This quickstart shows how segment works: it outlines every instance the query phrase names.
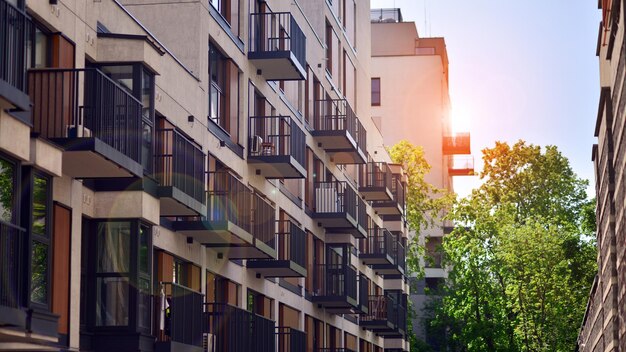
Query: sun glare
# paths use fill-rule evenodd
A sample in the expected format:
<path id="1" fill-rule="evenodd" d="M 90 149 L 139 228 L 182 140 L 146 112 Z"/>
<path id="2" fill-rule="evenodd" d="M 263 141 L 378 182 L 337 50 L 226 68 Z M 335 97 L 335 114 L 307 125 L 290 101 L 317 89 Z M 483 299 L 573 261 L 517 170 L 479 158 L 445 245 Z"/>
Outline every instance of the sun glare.
<path id="1" fill-rule="evenodd" d="M 450 112 L 450 116 L 451 130 L 453 135 L 464 132 L 468 132 L 470 128 L 469 118 L 468 118 L 467 114 L 463 112 L 459 112 L 459 110 L 453 110 Z"/>

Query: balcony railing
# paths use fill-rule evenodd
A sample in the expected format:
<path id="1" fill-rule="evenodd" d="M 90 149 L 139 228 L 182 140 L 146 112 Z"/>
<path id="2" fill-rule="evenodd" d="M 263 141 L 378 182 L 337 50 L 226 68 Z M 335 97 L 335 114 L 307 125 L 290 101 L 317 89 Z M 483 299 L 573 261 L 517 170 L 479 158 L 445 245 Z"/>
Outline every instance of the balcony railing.
<path id="1" fill-rule="evenodd" d="M 34 105 L 32 110 L 33 122 L 33 132 L 52 140 L 62 140 L 78 138 L 97 138 L 137 163 L 141 163 L 142 109 L 142 104 L 125 89 L 97 69 L 38 69 L 29 71 L 29 88 L 31 99 Z M 81 102 L 81 87 L 84 94 Z"/>
<path id="2" fill-rule="evenodd" d="M 155 300 L 157 309 L 159 313 L 157 317 L 157 343 L 167 343 L 172 342 L 201 347 L 203 342 L 203 331 L 202 327 L 203 319 L 203 305 L 204 295 L 188 288 L 174 283 L 161 283 L 158 295 Z"/>
<path id="3" fill-rule="evenodd" d="M 404 214 L 405 210 L 405 197 L 406 197 L 404 184 L 401 179 L 401 175 L 397 174 L 393 174 L 391 186 L 391 190 L 392 200 L 387 200 L 373 201 L 372 204 L 373 207 L 379 214 L 384 216 L 389 215 L 395 216 Z"/>
<path id="4" fill-rule="evenodd" d="M 175 187 L 202 204 L 206 203 L 204 179 L 205 181 L 205 155 L 201 149 L 176 129 L 156 129 L 155 158 L 155 167 L 157 180 L 161 186 Z"/>
<path id="5" fill-rule="evenodd" d="M 279 229 L 276 238 L 278 243 L 277 248 L 278 260 L 287 260 L 292 261 L 299 265 L 304 267 L 306 265 L 305 260 L 305 256 L 306 234 L 298 225 L 288 220 L 278 221 L 278 227 Z"/>
<path id="6" fill-rule="evenodd" d="M 400 238 L 396 239 L 398 240 L 392 241 L 393 247 L 392 245 L 393 257 L 396 264 L 403 272 L 406 272 L 406 249 Z"/>
<path id="7" fill-rule="evenodd" d="M 250 17 L 249 50 L 248 57 L 253 60 L 267 80 L 278 80 L 303 79 L 306 75 L 306 37 L 293 16 L 289 12 L 263 13 L 252 13 Z"/>
<path id="8" fill-rule="evenodd" d="M 470 137 L 470 133 L 458 133 L 451 136 L 443 136 L 443 153 L 447 155 L 460 154 L 471 154 Z"/>
<path id="9" fill-rule="evenodd" d="M 207 220 L 211 222 L 230 222 L 241 228 L 248 233 L 252 233 L 252 224 L 251 217 L 252 213 L 251 190 L 233 175 L 228 172 L 222 171 L 208 173 L 209 183 L 213 185 L 213 189 L 208 191 L 207 208 Z"/>
<path id="10" fill-rule="evenodd" d="M 474 174 L 474 160 L 473 156 L 463 156 L 453 155 L 449 156 L 448 163 L 448 174 L 451 176 L 470 176 Z"/>
<path id="11" fill-rule="evenodd" d="M 392 187 L 393 175 L 391 169 L 387 163 L 381 162 L 370 162 L 361 166 L 361 172 L 359 192 L 361 193 L 366 200 L 390 200 L 392 196 L 391 191 Z"/>
<path id="12" fill-rule="evenodd" d="M 353 350 L 346 348 L 320 348 L 315 351 L 319 352 L 357 352 Z"/>
<path id="13" fill-rule="evenodd" d="M 274 321 L 245 310 L 227 304 L 219 303 L 205 303 L 205 332 L 210 334 L 208 339 L 209 347 L 209 351 L 250 352 L 251 351 L 268 352 L 275 352 L 276 341 L 275 336 L 275 326 Z"/>
<path id="14" fill-rule="evenodd" d="M 329 214 L 344 213 L 356 221 L 357 217 L 357 195 L 353 188 L 345 181 L 328 181 L 324 182 L 319 182 L 315 183 L 315 212 L 318 214 Z"/>
<path id="15" fill-rule="evenodd" d="M 365 162 L 363 157 L 366 146 L 367 136 L 366 131 L 347 100 L 343 99 L 324 99 L 314 101 L 314 120 L 313 122 L 314 130 L 312 134 L 321 144 L 324 149 L 332 156 L 336 163 L 343 164 L 356 164 Z"/>
<path id="16" fill-rule="evenodd" d="M 22 299 L 22 288 L 24 277 L 24 270 L 22 257 L 23 255 L 22 243 L 26 234 L 24 229 L 8 223 L 0 221 L 0 283 L 0 306 L 12 308 L 19 308 L 24 306 Z"/>
<path id="17" fill-rule="evenodd" d="M 372 256 L 379 256 L 384 257 L 391 254 L 393 250 L 393 243 L 395 239 L 393 235 L 387 230 L 383 228 L 370 228 L 368 231 L 368 237 L 361 240 L 361 255 Z"/>
<path id="18" fill-rule="evenodd" d="M 306 146 L 305 135 L 301 128 L 289 116 L 250 116 L 250 122 L 249 161 L 251 158 L 255 162 L 270 164 L 266 170 L 262 170 L 266 178 L 300 178 L 304 177 L 305 153 Z M 272 170 L 277 169 L 281 166 L 277 165 L 272 166 L 271 164 L 286 164 L 283 169 L 279 169 L 278 172 Z"/>
<path id="19" fill-rule="evenodd" d="M 357 274 L 355 270 L 348 265 L 342 264 L 318 264 L 315 268 L 318 279 L 314 281 L 314 295 L 320 297 L 348 297 L 352 299 L 356 302 L 357 298 Z"/>
<path id="20" fill-rule="evenodd" d="M 306 350 L 306 334 L 302 331 L 293 328 L 287 327 L 276 327 L 276 334 L 278 342 L 278 352 L 300 352 Z"/>
<path id="21" fill-rule="evenodd" d="M 34 28 L 33 24 L 29 16 L 24 12 L 11 5 L 5 0 L 0 0 L 0 42 L 0 80 L 22 93 L 27 93 L 27 82 L 26 78 L 27 58 L 27 44 L 33 32 Z M 25 101 L 11 101 L 17 105 L 23 105 Z M 9 99 L 16 98 L 13 94 Z M 20 108 L 25 108 L 25 106 L 20 106 Z"/>

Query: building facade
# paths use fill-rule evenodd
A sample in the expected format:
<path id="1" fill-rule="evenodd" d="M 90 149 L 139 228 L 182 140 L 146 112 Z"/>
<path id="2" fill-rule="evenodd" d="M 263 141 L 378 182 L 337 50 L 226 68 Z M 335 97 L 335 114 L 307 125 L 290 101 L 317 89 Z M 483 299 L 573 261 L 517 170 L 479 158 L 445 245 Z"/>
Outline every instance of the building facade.
<path id="1" fill-rule="evenodd" d="M 381 134 L 385 145 L 392 145 L 404 139 L 423 148 L 425 158 L 432 168 L 425 177 L 426 181 L 438 188 L 453 192 L 452 176 L 473 175 L 473 158 L 470 154 L 470 133 L 454 133 L 450 120 L 450 110 L 448 57 L 444 38 L 428 38 L 419 36 L 414 22 L 403 21 L 400 9 L 371 9 L 372 31 L 372 118 Z M 417 316 L 414 322 L 414 331 L 417 337 L 437 348 L 437 336 L 429 335 L 422 323 L 426 313 L 423 309 L 448 274 L 442 264 L 441 247 L 443 236 L 451 231 L 451 223 L 438 223 L 434 226 L 423 230 L 419 233 L 412 232 L 409 236 L 417 236 L 419 241 L 426 249 L 426 256 L 422 262 L 425 268 L 425 278 L 413 281 L 415 284 L 410 297 Z"/>
<path id="2" fill-rule="evenodd" d="M 624 255 L 625 248 L 626 218 L 615 214 L 624 214 L 624 192 L 626 188 L 624 181 L 624 157 L 624 130 L 625 115 L 623 106 L 625 101 L 624 68 L 626 57 L 626 45 L 624 45 L 624 16 L 621 1 L 598 1 L 599 8 L 602 12 L 602 21 L 600 25 L 596 54 L 599 60 L 601 94 L 599 104 L 595 132 L 598 142 L 592 147 L 592 159 L 595 171 L 597 204 L 596 209 L 598 260 L 598 272 L 592 286 L 578 340 L 578 351 L 616 351 L 626 349 L 626 313 L 624 305 L 626 290 L 626 259 Z"/>
<path id="3" fill-rule="evenodd" d="M 390 162 L 383 136 L 370 116 L 371 49 L 369 1 L 345 0 L 193 0 L 155 1 L 135 0 L 0 0 L 0 350 L 83 351 L 361 351 L 407 351 L 406 320 L 409 289 L 405 273 L 405 176 L 401 167 Z"/>

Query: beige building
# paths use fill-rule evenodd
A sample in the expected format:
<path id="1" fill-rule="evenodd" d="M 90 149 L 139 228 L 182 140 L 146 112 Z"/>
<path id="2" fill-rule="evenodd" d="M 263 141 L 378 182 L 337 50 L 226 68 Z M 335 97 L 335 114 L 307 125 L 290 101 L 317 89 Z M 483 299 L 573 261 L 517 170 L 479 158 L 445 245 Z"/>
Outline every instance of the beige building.
<path id="1" fill-rule="evenodd" d="M 399 9 L 373 9 L 371 13 L 372 29 L 372 118 L 383 137 L 384 145 L 392 145 L 402 140 L 406 140 L 423 148 L 425 156 L 431 167 L 430 173 L 426 175 L 426 181 L 439 188 L 453 192 L 452 176 L 470 175 L 473 171 L 473 159 L 470 153 L 470 133 L 461 133 L 453 134 L 450 121 L 449 66 L 445 42 L 444 38 L 423 38 L 419 36 L 414 22 L 405 22 Z M 427 256 L 423 262 L 425 269 L 425 279 L 417 281 L 410 296 L 418 317 L 414 325 L 415 334 L 426 342 L 430 339 L 421 323 L 423 317 L 422 310 L 427 299 L 425 289 L 435 292 L 440 284 L 447 276 L 446 270 L 442 266 L 440 248 L 443 236 L 451 229 L 448 224 L 438 224 L 412 236 L 419 236 L 419 242 L 425 245 Z"/>
<path id="2" fill-rule="evenodd" d="M 376 67 L 371 55 L 369 1 L 351 0 L 168 0 L 0 0 L 0 350 L 83 351 L 325 351 L 407 351 L 406 311 L 409 289 L 405 275 L 404 176 L 401 166 L 391 164 L 379 126 L 371 116 L 370 73 Z"/>
<path id="3" fill-rule="evenodd" d="M 599 8 L 602 12 L 602 20 L 599 31 L 596 53 L 599 59 L 600 85 L 600 98 L 594 135 L 598 138 L 597 144 L 593 146 L 592 152 L 596 181 L 596 229 L 598 253 L 598 272 L 591 289 L 586 311 L 579 334 L 577 351 L 618 351 L 626 349 L 626 308 L 625 304 L 626 284 L 626 249 L 625 245 L 626 221 L 623 215 L 625 211 L 624 193 L 626 189 L 624 182 L 625 162 L 624 137 L 626 114 L 623 109 L 625 88 L 624 67 L 624 49 L 624 10 L 620 1 L 598 1 Z"/>

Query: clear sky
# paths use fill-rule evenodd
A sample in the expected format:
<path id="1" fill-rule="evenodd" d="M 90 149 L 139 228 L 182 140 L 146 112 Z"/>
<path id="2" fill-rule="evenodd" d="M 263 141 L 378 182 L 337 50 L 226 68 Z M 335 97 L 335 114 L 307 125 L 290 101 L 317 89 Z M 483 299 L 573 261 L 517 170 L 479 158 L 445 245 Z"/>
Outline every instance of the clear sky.
<path id="1" fill-rule="evenodd" d="M 450 91 L 454 122 L 471 131 L 472 147 L 477 171 L 482 170 L 481 149 L 494 145 L 496 140 L 513 143 L 519 139 L 540 145 L 556 145 L 570 161 L 574 170 L 580 177 L 590 180 L 589 195 L 594 196 L 593 186 L 594 176 L 591 152 L 599 95 L 599 76 L 598 59 L 595 54 L 600 16 L 596 0 L 371 0 L 371 8 L 401 7 L 405 21 L 415 21 L 420 37 L 443 36 L 446 41 L 450 64 Z M 455 189 L 459 195 L 467 195 L 470 189 L 480 184 L 477 177 L 455 177 Z"/>

